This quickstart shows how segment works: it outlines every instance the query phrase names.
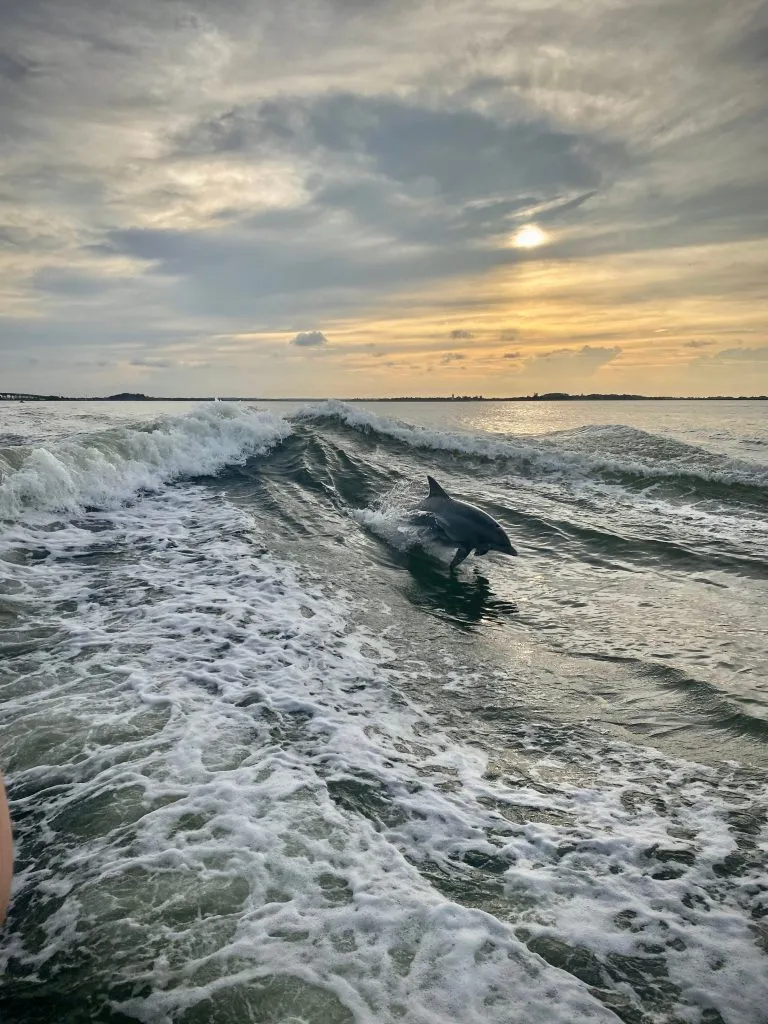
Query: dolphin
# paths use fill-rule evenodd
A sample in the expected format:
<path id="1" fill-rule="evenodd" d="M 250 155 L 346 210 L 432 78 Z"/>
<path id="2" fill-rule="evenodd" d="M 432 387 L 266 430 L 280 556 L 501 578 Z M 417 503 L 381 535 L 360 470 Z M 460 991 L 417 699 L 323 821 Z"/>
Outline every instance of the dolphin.
<path id="1" fill-rule="evenodd" d="M 479 556 L 493 550 L 510 555 L 518 555 L 501 525 L 488 514 L 474 505 L 450 497 L 434 478 L 428 475 L 429 493 L 415 511 L 433 521 L 442 537 L 458 547 L 455 555 L 450 564 L 451 571 L 469 556 L 472 550 Z"/>

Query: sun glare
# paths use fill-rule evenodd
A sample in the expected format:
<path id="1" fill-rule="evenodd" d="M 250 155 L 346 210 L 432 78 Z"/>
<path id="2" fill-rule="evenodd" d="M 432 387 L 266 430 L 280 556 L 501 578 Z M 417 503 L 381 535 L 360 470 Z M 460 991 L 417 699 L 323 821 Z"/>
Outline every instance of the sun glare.
<path id="1" fill-rule="evenodd" d="M 547 236 L 536 224 L 529 224 L 520 228 L 511 238 L 511 242 L 514 247 L 527 248 L 533 248 L 544 244 L 547 240 Z"/>

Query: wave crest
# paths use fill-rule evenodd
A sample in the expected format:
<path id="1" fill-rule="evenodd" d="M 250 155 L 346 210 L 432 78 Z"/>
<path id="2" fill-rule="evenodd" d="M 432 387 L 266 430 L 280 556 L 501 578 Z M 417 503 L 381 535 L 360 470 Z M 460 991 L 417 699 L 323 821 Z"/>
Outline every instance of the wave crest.
<path id="1" fill-rule="evenodd" d="M 623 425 L 595 425 L 543 435 L 500 435 L 442 430 L 404 422 L 336 401 L 331 401 L 306 407 L 296 417 L 299 421 L 333 422 L 361 433 L 391 439 L 411 447 L 494 461 L 503 460 L 521 474 L 531 476 L 545 475 L 582 479 L 603 476 L 631 486 L 644 488 L 657 483 L 680 484 L 686 491 L 738 487 L 759 491 L 764 500 L 768 491 L 768 468 L 759 464 L 715 454 L 704 449 Z"/>
<path id="2" fill-rule="evenodd" d="M 183 477 L 216 475 L 228 464 L 244 462 L 250 456 L 263 454 L 293 432 L 290 423 L 272 414 L 242 405 L 215 402 L 201 407 L 186 415 L 159 420 L 144 426 L 122 427 L 40 447 L 20 446 L 0 450 L 0 519 L 17 519 L 25 510 L 75 512 L 91 506 L 108 507 L 119 505 L 141 491 L 152 491 Z"/>

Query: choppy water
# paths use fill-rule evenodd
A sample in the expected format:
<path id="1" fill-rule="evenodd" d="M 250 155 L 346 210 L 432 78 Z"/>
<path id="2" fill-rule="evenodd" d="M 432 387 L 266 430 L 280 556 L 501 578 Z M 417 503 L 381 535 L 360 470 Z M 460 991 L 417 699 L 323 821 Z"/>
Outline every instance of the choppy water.
<path id="1" fill-rule="evenodd" d="M 0 762 L 6 774 L 17 843 L 17 872 L 10 918 L 0 942 L 2 1024 L 103 1021 L 190 1024 L 421 1022 L 752 1024 L 768 1021 L 768 678 L 768 407 L 757 402 L 264 406 L 0 405 Z M 424 491 L 426 473 L 502 520 L 521 557 L 471 559 L 449 576 L 450 555 L 408 526 L 402 512 Z"/>

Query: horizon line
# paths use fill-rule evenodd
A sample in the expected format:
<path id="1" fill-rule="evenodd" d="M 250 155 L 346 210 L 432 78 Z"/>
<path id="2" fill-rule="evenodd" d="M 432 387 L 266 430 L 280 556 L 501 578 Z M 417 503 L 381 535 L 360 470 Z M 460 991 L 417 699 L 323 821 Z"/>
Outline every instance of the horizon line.
<path id="1" fill-rule="evenodd" d="M 492 402 L 575 401 L 753 401 L 768 400 L 768 394 L 750 395 L 696 395 L 692 396 L 672 395 L 647 395 L 631 393 L 586 393 L 550 392 L 511 396 L 460 395 L 438 396 L 409 395 L 369 397 L 243 396 L 154 396 L 136 392 L 119 392 L 114 394 L 97 396 L 47 395 L 9 391 L 0 392 L 0 401 L 84 401 L 195 402 L 299 402 L 304 403 L 337 401 L 342 402 Z"/>

